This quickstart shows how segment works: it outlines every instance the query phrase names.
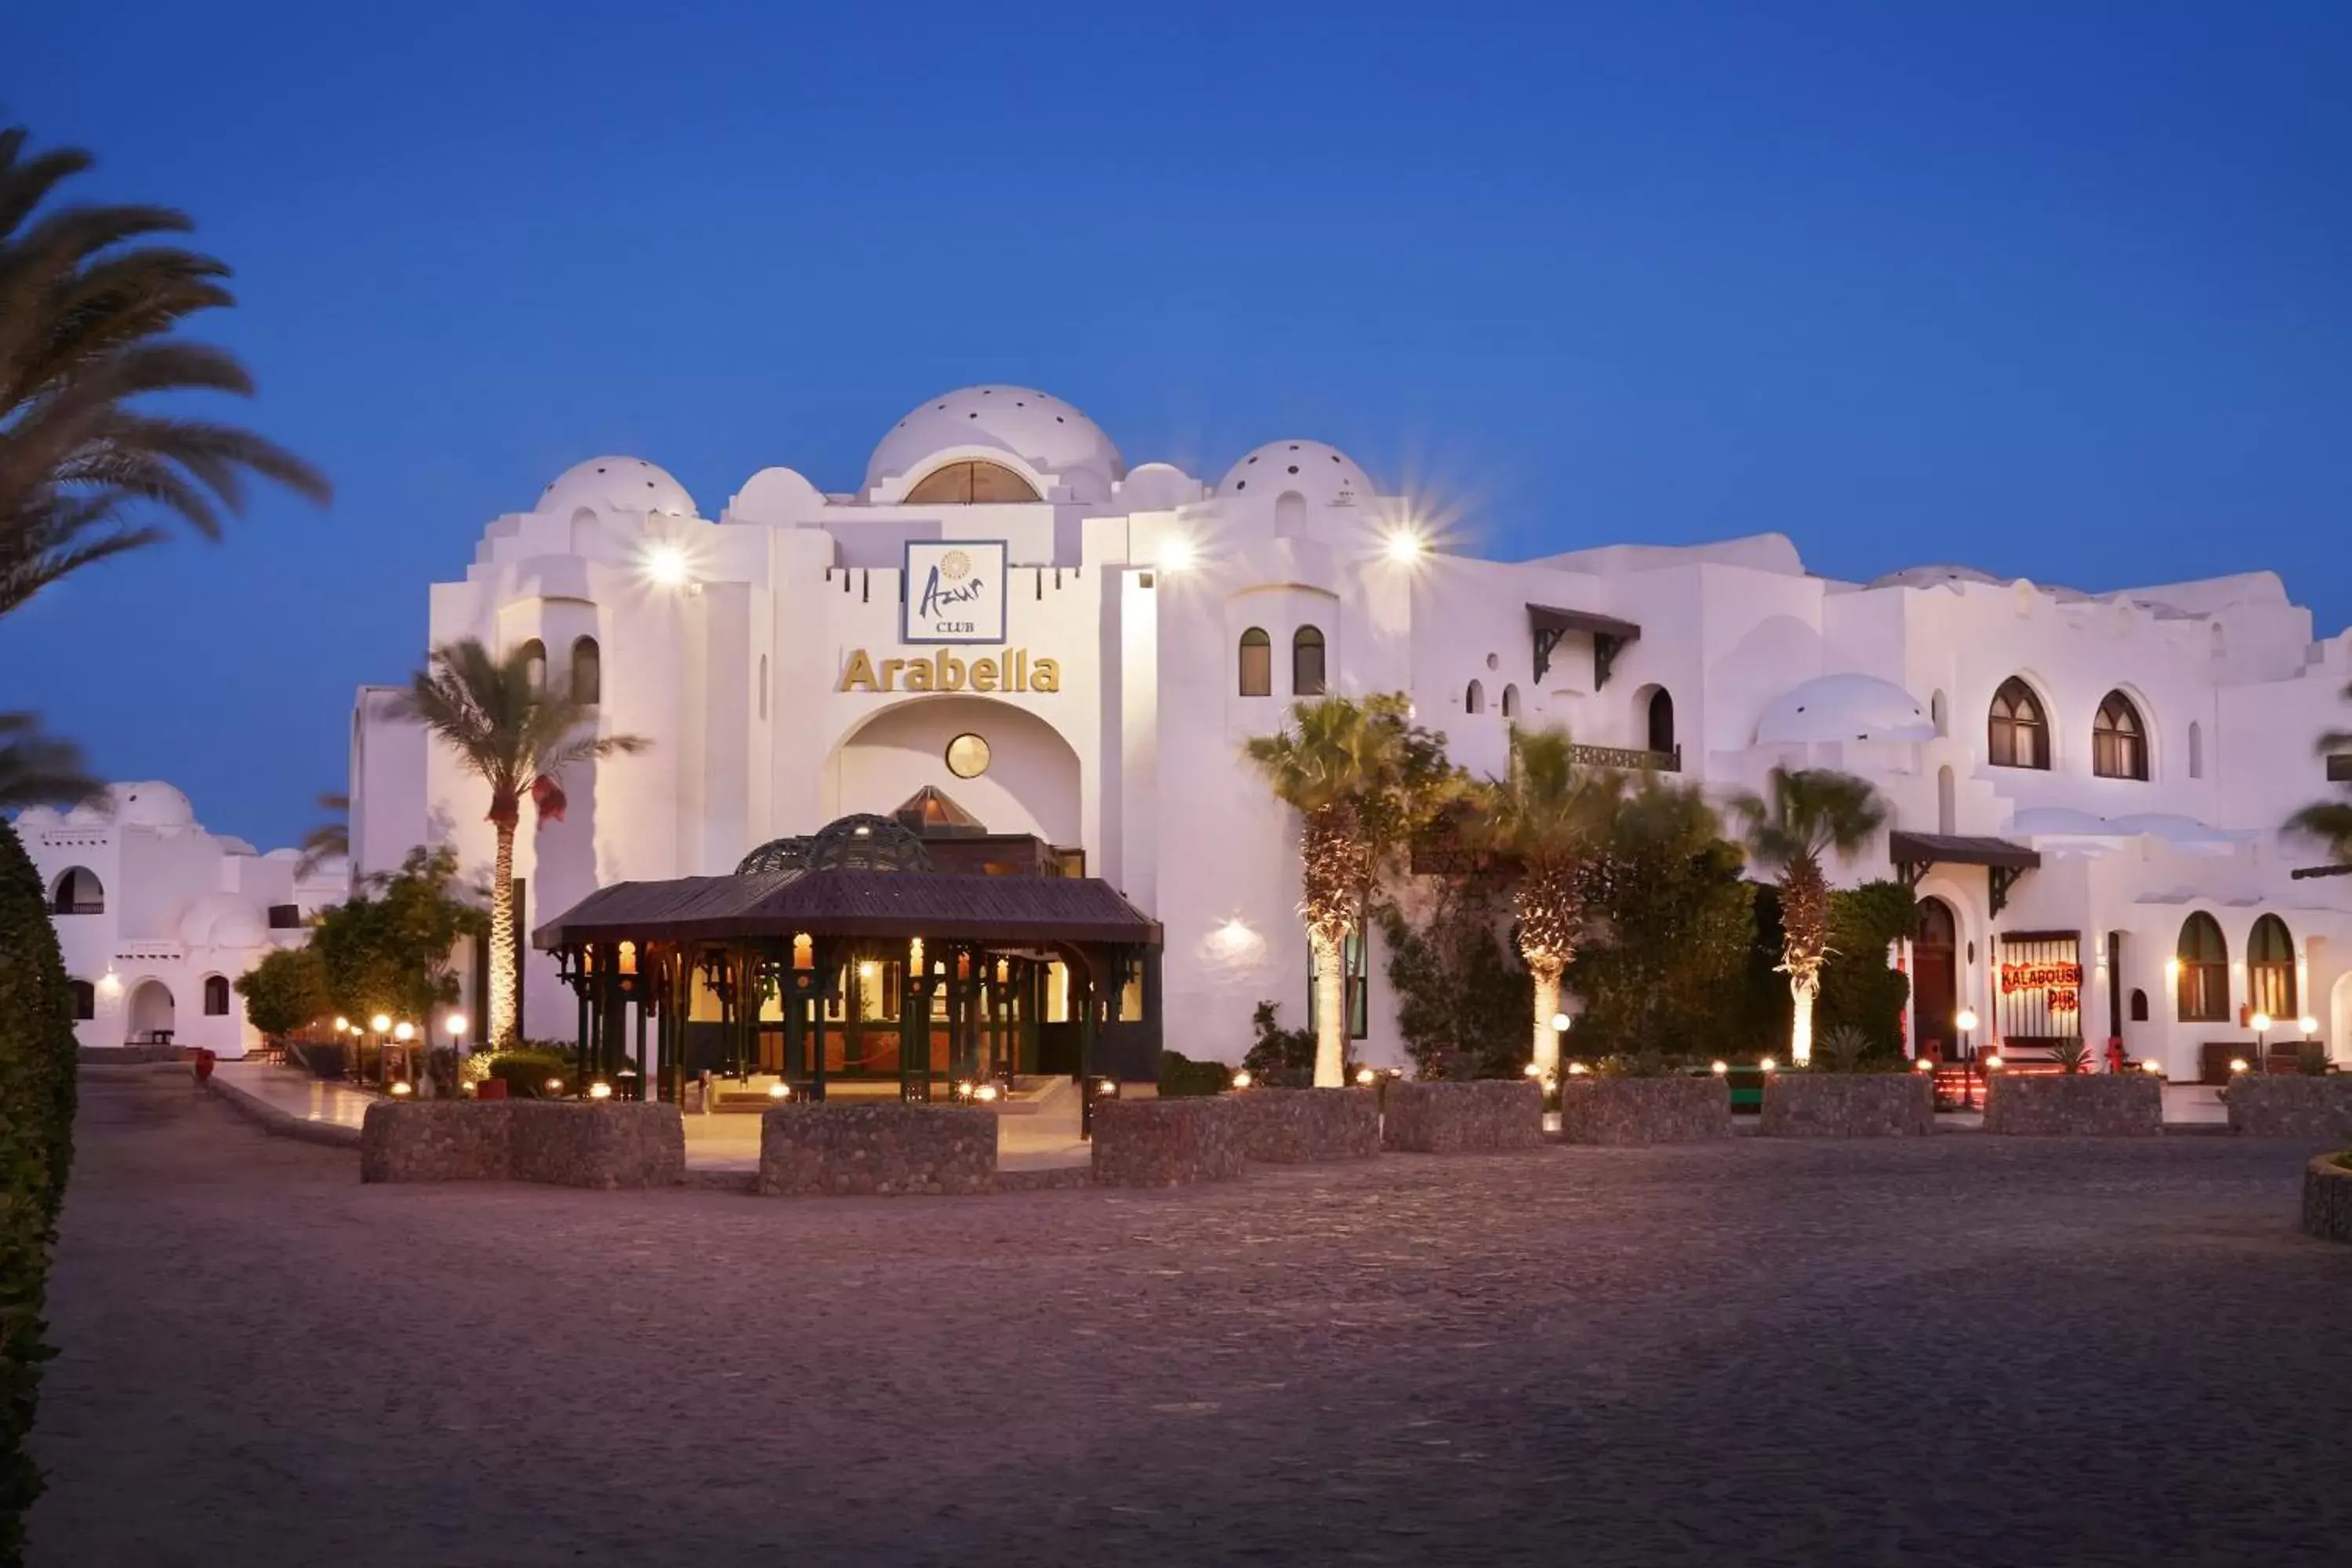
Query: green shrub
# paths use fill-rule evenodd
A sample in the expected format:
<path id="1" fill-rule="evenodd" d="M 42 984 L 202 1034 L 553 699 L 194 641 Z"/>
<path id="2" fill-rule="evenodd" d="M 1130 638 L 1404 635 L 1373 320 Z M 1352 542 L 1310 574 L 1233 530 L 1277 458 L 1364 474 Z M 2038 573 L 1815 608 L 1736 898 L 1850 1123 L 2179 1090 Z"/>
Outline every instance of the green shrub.
<path id="1" fill-rule="evenodd" d="M 1872 1050 L 1874 1043 L 1867 1030 L 1850 1023 L 1833 1024 L 1823 1030 L 1815 1043 L 1814 1056 L 1824 1070 L 1841 1073 L 1857 1072 Z"/>
<path id="2" fill-rule="evenodd" d="M 1517 1073 L 1528 1055 L 1533 979 L 1504 939 L 1504 895 L 1491 878 L 1447 877 L 1432 879 L 1432 899 L 1424 918 L 1415 922 L 1391 905 L 1379 911 L 1399 1032 L 1421 1078 L 1434 1079 L 1500 1077 Z"/>
<path id="3" fill-rule="evenodd" d="M 1312 1085 L 1316 1048 L 1314 1033 L 1307 1029 L 1282 1029 L 1278 1025 L 1278 1004 L 1267 999 L 1257 1004 L 1252 1020 L 1256 1038 L 1242 1062 L 1257 1084 L 1272 1087 L 1307 1087 Z M 1352 1079 L 1357 1065 L 1351 1058 L 1345 1063 L 1345 1072 Z"/>
<path id="4" fill-rule="evenodd" d="M 316 951 L 304 947 L 272 951 L 234 983 L 234 988 L 246 1001 L 247 1021 L 266 1037 L 278 1039 L 302 1029 L 332 1012 L 324 967 Z"/>
<path id="5" fill-rule="evenodd" d="M 0 1563 L 20 1560 L 24 1517 L 42 1490 L 42 1478 L 26 1446 L 35 1415 L 42 1365 L 54 1353 L 43 1342 L 46 1280 L 55 1222 L 70 1164 L 77 1065 L 70 991 L 39 878 L 10 826 L 0 821 Z"/>
<path id="6" fill-rule="evenodd" d="M 2332 1070 L 2330 1060 L 2325 1042 L 2308 1041 L 2302 1042 L 2297 1053 L 2298 1071 L 2305 1076 L 2327 1076 Z"/>
<path id="7" fill-rule="evenodd" d="M 1213 1096 L 1229 1089 L 1234 1069 L 1223 1062 L 1192 1059 L 1178 1052 L 1163 1048 L 1160 1054 L 1159 1083 L 1160 1093 L 1164 1098 Z"/>
<path id="8" fill-rule="evenodd" d="M 547 1095 L 545 1084 L 550 1078 L 562 1079 L 567 1090 L 572 1087 L 575 1064 L 572 1055 L 540 1049 L 526 1049 L 498 1053 L 489 1058 L 488 1077 L 506 1082 L 510 1098 L 541 1098 Z"/>

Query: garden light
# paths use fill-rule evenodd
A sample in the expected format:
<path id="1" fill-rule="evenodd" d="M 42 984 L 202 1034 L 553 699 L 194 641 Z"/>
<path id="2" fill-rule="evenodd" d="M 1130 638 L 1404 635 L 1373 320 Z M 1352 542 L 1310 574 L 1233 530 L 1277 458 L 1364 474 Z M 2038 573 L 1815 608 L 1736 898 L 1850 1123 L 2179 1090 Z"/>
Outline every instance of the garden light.
<path id="1" fill-rule="evenodd" d="M 770 1086 L 768 1092 L 772 1100 L 782 1100 L 789 1098 L 792 1091 L 788 1083 L 779 1080 Z"/>
<path id="2" fill-rule="evenodd" d="M 981 1103 L 992 1103 L 999 1098 L 999 1090 L 995 1085 L 983 1083 L 975 1089 L 973 1098 Z"/>
<path id="3" fill-rule="evenodd" d="M 413 1092 L 411 1084 L 405 1080 L 401 1080 L 392 1084 L 390 1092 L 396 1098 L 405 1098 Z"/>
<path id="4" fill-rule="evenodd" d="M 395 1025 L 393 1031 L 394 1038 L 398 1042 L 404 1044 L 412 1040 L 415 1033 L 415 1026 L 404 1019 Z"/>
<path id="5" fill-rule="evenodd" d="M 465 1014 L 451 1014 L 445 1022 L 445 1027 L 453 1038 L 461 1038 L 469 1029 L 469 1021 Z"/>
<path id="6" fill-rule="evenodd" d="M 348 1018 L 339 1015 L 333 1021 L 333 1032 L 340 1034 L 348 1032 L 351 1026 Z"/>
<path id="7" fill-rule="evenodd" d="M 1710 1063 L 1710 1071 L 1717 1076 L 1727 1076 L 1729 1069 L 1729 1064 L 1725 1060 L 1718 1058 Z"/>
<path id="8" fill-rule="evenodd" d="M 1115 1079 L 1105 1078 L 1097 1082 L 1095 1091 L 1097 1097 L 1103 1098 L 1115 1097 L 1118 1091 L 1118 1084 Z"/>
<path id="9" fill-rule="evenodd" d="M 588 1093 L 591 1100 L 603 1100 L 611 1098 L 613 1091 L 612 1085 L 599 1079 L 590 1087 Z"/>
<path id="10" fill-rule="evenodd" d="M 1759 1066 L 1761 1070 L 1768 1073 L 1775 1071 L 1778 1065 L 1775 1058 L 1768 1056 L 1760 1059 Z"/>
<path id="11" fill-rule="evenodd" d="M 376 1033 L 385 1033 L 391 1029 L 393 1021 L 389 1016 L 381 1013 L 373 1016 L 370 1021 L 370 1026 Z"/>
<path id="12" fill-rule="evenodd" d="M 1999 1052 L 1989 1054 L 1985 1060 L 1985 1065 L 1988 1070 L 1996 1070 L 2002 1067 L 2004 1061 Z"/>
<path id="13" fill-rule="evenodd" d="M 1359 1069 L 1355 1080 L 1359 1086 L 1369 1087 L 1375 1082 L 1378 1075 L 1369 1066 Z"/>
<path id="14" fill-rule="evenodd" d="M 1529 1061 L 1523 1068 L 1523 1075 L 1532 1079 L 1541 1076 L 1542 1069 L 1537 1062 Z"/>
<path id="15" fill-rule="evenodd" d="M 563 1082 L 561 1078 L 551 1077 L 544 1081 L 543 1088 L 545 1091 L 551 1094 L 560 1094 L 563 1088 Z"/>
<path id="16" fill-rule="evenodd" d="M 1956 1026 L 1963 1031 L 1972 1031 L 1979 1022 L 1978 1016 L 1972 1009 L 1963 1008 L 1957 1015 L 1955 1020 Z"/>
<path id="17" fill-rule="evenodd" d="M 2152 1075 L 2162 1075 L 2164 1068 L 2160 1063 L 2153 1059 L 2148 1059 L 2141 1063 L 2142 1069 L 2146 1072 Z"/>
<path id="18" fill-rule="evenodd" d="M 2310 1016 L 2305 1016 L 2298 1019 L 2298 1028 L 2306 1037 L 2315 1034 L 2319 1026 L 2318 1019 Z"/>
<path id="19" fill-rule="evenodd" d="M 1245 1068 L 1235 1071 L 1232 1078 L 1232 1087 L 1237 1089 L 1245 1089 L 1251 1087 L 1254 1080 L 1251 1073 Z"/>
<path id="20" fill-rule="evenodd" d="M 1564 1033 L 1570 1029 L 1572 1024 L 1572 1019 L 1563 1012 L 1554 1013 L 1550 1021 L 1550 1026 L 1556 1033 Z"/>
<path id="21" fill-rule="evenodd" d="M 2250 1019 L 2251 1026 L 2257 1034 L 2265 1034 L 2273 1026 L 2273 1021 L 2271 1016 L 2265 1012 L 2255 1012 Z"/>
<path id="22" fill-rule="evenodd" d="M 1567 1069 L 1568 1073 L 1572 1076 L 1580 1076 L 1587 1074 L 1590 1070 L 1589 1066 L 1580 1060 L 1569 1063 Z"/>
<path id="23" fill-rule="evenodd" d="M 1932 1072 L 1935 1065 L 1932 1060 L 1923 1058 L 1915 1059 L 1914 1070 L 1920 1072 Z"/>
<path id="24" fill-rule="evenodd" d="M 2230 1071 L 2234 1074 L 2243 1074 L 2249 1070 L 2250 1065 L 2246 1058 L 2236 1058 L 2231 1059 L 2229 1065 Z"/>

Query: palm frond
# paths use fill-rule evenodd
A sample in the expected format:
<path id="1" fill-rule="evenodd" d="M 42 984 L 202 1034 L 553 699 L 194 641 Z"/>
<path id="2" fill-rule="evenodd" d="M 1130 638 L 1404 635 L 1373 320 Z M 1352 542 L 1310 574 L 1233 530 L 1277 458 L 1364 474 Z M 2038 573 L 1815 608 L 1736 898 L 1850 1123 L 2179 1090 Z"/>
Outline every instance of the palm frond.
<path id="1" fill-rule="evenodd" d="M 102 800 L 107 786 L 86 770 L 79 749 L 71 742 L 42 733 L 37 716 L 27 712 L 0 712 L 0 810 L 14 811 L 35 805 L 75 805 Z"/>

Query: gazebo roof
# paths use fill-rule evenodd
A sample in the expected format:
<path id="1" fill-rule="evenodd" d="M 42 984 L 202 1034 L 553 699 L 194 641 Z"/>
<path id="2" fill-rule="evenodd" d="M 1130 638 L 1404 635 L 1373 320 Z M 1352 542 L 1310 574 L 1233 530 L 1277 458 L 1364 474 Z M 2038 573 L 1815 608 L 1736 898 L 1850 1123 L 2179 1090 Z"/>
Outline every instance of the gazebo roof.
<path id="1" fill-rule="evenodd" d="M 547 951 L 586 942 L 629 941 L 720 941 L 741 937 L 831 936 L 997 941 L 1011 943 L 1066 942 L 1157 946 L 1161 928 L 1099 879 L 940 874 L 913 871 L 789 868 L 740 875 L 621 883 L 600 889 L 533 933 L 532 946 Z"/>

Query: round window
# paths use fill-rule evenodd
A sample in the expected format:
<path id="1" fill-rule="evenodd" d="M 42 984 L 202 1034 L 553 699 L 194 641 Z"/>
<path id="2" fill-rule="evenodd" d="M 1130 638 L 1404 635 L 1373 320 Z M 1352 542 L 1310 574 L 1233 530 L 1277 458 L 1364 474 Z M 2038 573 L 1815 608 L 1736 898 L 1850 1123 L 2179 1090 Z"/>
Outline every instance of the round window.
<path id="1" fill-rule="evenodd" d="M 950 741 L 945 752 L 945 761 L 951 773 L 960 778 L 968 779 L 978 777 L 987 770 L 991 761 L 991 748 L 985 739 L 976 733 L 965 732 Z"/>

